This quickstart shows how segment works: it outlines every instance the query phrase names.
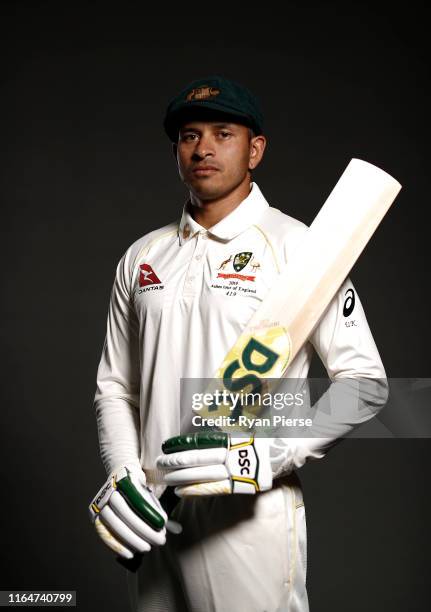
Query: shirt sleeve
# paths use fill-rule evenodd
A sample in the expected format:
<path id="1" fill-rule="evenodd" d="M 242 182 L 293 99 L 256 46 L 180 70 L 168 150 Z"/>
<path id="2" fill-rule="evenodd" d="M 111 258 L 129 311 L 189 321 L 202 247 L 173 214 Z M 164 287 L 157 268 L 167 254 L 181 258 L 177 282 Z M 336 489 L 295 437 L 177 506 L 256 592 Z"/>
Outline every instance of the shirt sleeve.
<path id="1" fill-rule="evenodd" d="M 327 390 L 311 408 L 313 425 L 304 438 L 274 438 L 271 442 L 271 459 L 274 477 L 284 474 L 302 466 L 308 459 L 322 458 L 330 447 L 358 426 L 376 415 L 385 404 L 388 396 L 388 386 L 385 371 L 377 348 L 372 335 L 359 297 L 350 279 L 348 277 L 332 301 L 309 339 L 324 364 L 331 382 Z"/>
<path id="2" fill-rule="evenodd" d="M 108 475 L 125 463 L 133 463 L 139 465 L 140 441 L 139 395 L 140 391 L 139 324 L 131 302 L 130 287 L 130 251 L 127 251 L 118 264 L 109 305 L 106 336 L 97 375 L 97 386 L 94 401 L 101 458 Z"/>

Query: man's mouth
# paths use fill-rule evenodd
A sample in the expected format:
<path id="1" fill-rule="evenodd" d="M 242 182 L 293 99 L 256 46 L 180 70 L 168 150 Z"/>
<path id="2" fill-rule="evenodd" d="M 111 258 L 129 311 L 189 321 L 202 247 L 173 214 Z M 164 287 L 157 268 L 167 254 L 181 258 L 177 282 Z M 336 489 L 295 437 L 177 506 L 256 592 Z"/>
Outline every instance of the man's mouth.
<path id="1" fill-rule="evenodd" d="M 198 176 L 205 176 L 210 175 L 218 171 L 218 168 L 217 168 L 213 166 L 197 166 L 193 169 L 192 173 Z"/>

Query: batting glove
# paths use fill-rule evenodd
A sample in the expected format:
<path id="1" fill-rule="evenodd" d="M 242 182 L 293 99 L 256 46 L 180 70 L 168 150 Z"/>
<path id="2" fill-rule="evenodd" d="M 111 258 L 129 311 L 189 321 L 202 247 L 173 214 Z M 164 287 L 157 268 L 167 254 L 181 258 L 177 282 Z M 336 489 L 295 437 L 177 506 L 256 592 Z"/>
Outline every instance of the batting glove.
<path id="1" fill-rule="evenodd" d="M 124 559 L 132 559 L 136 553 L 143 553 L 149 551 L 153 545 L 159 546 L 165 544 L 166 538 L 167 515 L 160 503 L 151 490 L 146 485 L 146 477 L 140 466 L 135 464 L 126 464 L 111 475 L 99 491 L 89 506 L 90 517 L 98 534 L 106 545 Z M 179 532 L 180 526 L 169 521 L 173 527 L 171 531 Z"/>
<path id="2" fill-rule="evenodd" d="M 162 446 L 163 454 L 156 459 L 158 469 L 165 472 L 163 484 L 175 486 L 175 493 L 180 497 L 207 495 L 219 495 L 237 493 L 253 494 L 270 489 L 272 485 L 272 470 L 270 462 L 268 440 L 263 438 L 247 437 L 232 437 L 231 434 L 220 432 L 200 433 L 176 436 L 165 441 Z"/>

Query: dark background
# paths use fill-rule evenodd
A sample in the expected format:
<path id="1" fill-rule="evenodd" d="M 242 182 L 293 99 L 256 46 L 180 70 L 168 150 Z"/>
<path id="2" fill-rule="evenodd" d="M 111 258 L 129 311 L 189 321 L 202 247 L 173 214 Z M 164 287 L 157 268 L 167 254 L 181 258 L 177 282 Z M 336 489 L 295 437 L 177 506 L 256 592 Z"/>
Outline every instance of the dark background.
<path id="1" fill-rule="evenodd" d="M 422 3 L 410 3 L 399 10 L 390 4 L 326 3 L 321 6 L 289 2 L 252 8 L 243 3 L 237 15 L 231 5 L 187 5 L 186 9 L 162 7 L 158 15 L 140 3 L 91 3 L 3 2 L 2 105 L 2 315 L 1 319 L 3 394 L 0 415 L 2 430 L 2 534 L 1 589 L 77 589 L 80 610 L 128 610 L 125 571 L 98 540 L 87 518 L 87 506 L 106 476 L 99 458 L 93 404 L 96 370 L 102 348 L 109 295 L 116 263 L 128 246 L 140 236 L 179 217 L 185 195 L 161 124 L 168 99 L 191 80 L 216 72 L 244 83 L 259 96 L 265 112 L 268 149 L 254 178 L 271 204 L 309 224 L 350 159 L 357 156 L 385 169 L 403 183 L 403 190 L 351 274 L 362 301 L 389 377 L 429 377 L 429 199 L 427 118 L 429 113 L 428 30 Z M 427 573 L 430 560 L 429 440 L 346 440 L 323 459 L 301 469 L 306 502 L 309 543 L 309 596 L 312 611 L 423 610 L 429 606 Z M 316 375 L 322 371 L 316 362 L 312 371 Z"/>

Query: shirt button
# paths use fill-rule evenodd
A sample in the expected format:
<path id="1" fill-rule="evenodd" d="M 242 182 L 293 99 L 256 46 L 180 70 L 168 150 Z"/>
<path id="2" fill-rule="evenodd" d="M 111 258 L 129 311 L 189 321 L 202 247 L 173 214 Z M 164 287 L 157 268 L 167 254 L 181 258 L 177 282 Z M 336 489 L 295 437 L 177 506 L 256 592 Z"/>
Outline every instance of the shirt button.
<path id="1" fill-rule="evenodd" d="M 194 276 L 190 276 L 187 280 L 188 283 L 194 282 L 193 281 L 195 277 Z"/>
<path id="2" fill-rule="evenodd" d="M 199 261 L 202 257 L 203 256 L 199 254 L 195 256 L 195 259 Z"/>

